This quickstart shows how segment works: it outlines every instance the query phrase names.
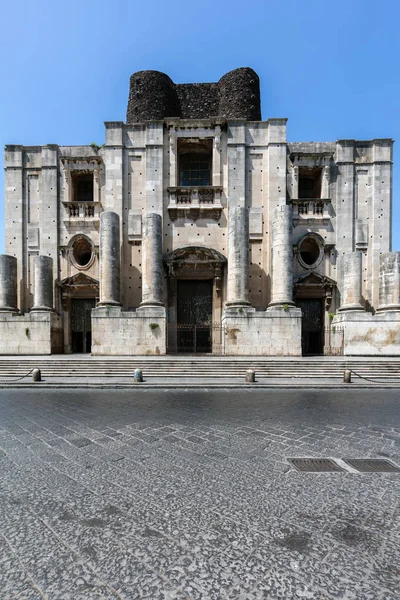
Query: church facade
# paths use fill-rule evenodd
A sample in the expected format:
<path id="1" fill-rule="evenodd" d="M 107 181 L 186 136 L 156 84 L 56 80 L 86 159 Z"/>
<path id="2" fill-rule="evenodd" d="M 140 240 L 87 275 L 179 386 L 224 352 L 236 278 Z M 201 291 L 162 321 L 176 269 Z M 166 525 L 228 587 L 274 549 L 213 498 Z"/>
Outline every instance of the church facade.
<path id="1" fill-rule="evenodd" d="M 348 139 L 331 142 L 287 142 L 285 118 L 262 120 L 258 74 L 246 67 L 225 74 L 218 83 L 176 84 L 165 74 L 151 70 L 134 73 L 131 78 L 126 122 L 106 122 L 104 146 L 33 146 L 10 145 L 5 148 L 6 194 L 6 254 L 0 257 L 0 354 L 90 353 L 97 355 L 217 354 L 271 356 L 296 356 L 317 354 L 400 355 L 400 253 L 391 252 L 392 139 L 360 140 Z"/>

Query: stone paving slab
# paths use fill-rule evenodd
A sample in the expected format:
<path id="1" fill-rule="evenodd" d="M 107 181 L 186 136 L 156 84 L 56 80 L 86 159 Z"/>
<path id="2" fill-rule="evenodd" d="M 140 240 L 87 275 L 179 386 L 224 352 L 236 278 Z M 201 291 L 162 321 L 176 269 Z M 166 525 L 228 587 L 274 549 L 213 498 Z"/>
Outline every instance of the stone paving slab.
<path id="1" fill-rule="evenodd" d="M 245 390 L 141 390 L 0 390 L 0 595 L 1 599 L 121 599 L 216 600 L 291 599 L 392 600 L 400 596 L 400 473 L 301 473 L 292 468 L 287 457 L 388 458 L 400 466 L 400 409 L 398 390 Z"/>

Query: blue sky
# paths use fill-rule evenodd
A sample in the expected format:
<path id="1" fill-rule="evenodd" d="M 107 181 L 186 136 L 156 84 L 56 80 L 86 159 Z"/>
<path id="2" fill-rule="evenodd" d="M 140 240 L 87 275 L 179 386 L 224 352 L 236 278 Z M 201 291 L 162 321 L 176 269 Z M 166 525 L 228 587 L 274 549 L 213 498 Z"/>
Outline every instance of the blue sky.
<path id="1" fill-rule="evenodd" d="M 104 120 L 125 120 L 130 73 L 144 69 L 164 70 L 176 83 L 216 81 L 227 71 L 242 66 L 250 66 L 256 70 L 261 80 L 263 118 L 288 117 L 288 139 L 294 141 L 329 141 L 344 138 L 369 139 L 377 137 L 389 137 L 400 140 L 400 37 L 399 33 L 400 7 L 398 0 L 284 0 L 253 0 L 249 2 L 234 0 L 204 0 L 200 2 L 151 0 L 68 0 L 67 4 L 49 0 L 19 0 L 2 4 L 2 32 L 0 36 L 0 79 L 2 86 L 0 97 L 0 140 L 2 146 L 12 143 L 30 145 L 56 143 L 60 145 L 104 143 Z M 400 154 L 395 144 L 393 180 L 393 250 L 400 250 Z M 1 169 L 0 252 L 4 251 L 3 169 Z"/>

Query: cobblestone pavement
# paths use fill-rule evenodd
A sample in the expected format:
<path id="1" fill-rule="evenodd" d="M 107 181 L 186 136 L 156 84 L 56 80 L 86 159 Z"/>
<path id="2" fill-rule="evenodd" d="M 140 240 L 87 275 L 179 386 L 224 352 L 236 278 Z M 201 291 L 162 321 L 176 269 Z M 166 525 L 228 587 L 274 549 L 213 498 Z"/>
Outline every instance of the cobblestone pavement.
<path id="1" fill-rule="evenodd" d="M 400 596 L 400 474 L 300 473 L 291 468 L 285 457 L 302 456 L 345 458 L 358 457 L 389 457 L 400 465 L 400 391 L 390 390 L 297 391 L 293 390 L 231 391 L 71 391 L 1 390 L 0 401 L 0 600 L 15 598 L 61 600 L 136 598 L 179 600 L 190 599 L 307 599 L 392 600 Z"/>

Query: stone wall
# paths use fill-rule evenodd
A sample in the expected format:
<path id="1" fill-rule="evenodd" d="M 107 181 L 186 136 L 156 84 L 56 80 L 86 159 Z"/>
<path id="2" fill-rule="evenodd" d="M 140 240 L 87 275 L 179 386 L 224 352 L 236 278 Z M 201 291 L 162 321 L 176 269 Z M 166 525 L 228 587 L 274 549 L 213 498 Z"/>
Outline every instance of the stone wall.
<path id="1" fill-rule="evenodd" d="M 276 309 L 265 312 L 248 312 L 244 310 L 242 314 L 239 309 L 234 313 L 225 313 L 222 320 L 224 328 L 224 346 L 226 355 L 282 356 L 301 356 L 301 320 L 300 311 L 294 316 L 288 311 Z"/>
<path id="2" fill-rule="evenodd" d="M 41 312 L 29 313 L 22 316 L 4 312 L 0 312 L 0 355 L 45 355 L 62 352 L 61 320 L 59 316 L 54 313 L 46 312 Z"/>
<path id="3" fill-rule="evenodd" d="M 333 322 L 333 326 L 336 325 L 344 327 L 344 355 L 395 356 L 400 356 L 400 311 L 389 311 L 382 313 L 373 314 L 364 312 L 344 312 L 336 316 Z"/>
<path id="4" fill-rule="evenodd" d="M 133 311 L 124 311 L 118 307 L 103 307 L 92 310 L 92 355 L 166 355 L 166 326 L 165 309 L 161 307 L 153 308 L 148 307 Z"/>

